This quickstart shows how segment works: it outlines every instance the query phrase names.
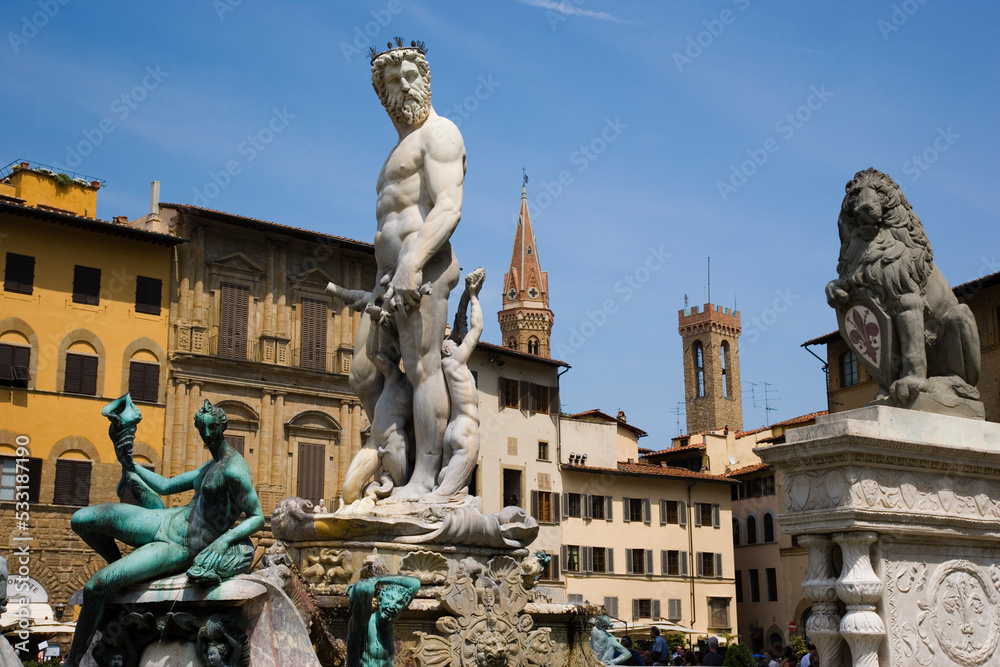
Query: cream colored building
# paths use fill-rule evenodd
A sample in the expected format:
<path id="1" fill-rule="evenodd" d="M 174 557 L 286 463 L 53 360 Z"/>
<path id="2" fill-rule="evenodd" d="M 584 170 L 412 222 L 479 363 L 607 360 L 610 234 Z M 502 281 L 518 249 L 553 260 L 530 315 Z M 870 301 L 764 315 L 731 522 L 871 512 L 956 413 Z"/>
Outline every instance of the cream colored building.
<path id="1" fill-rule="evenodd" d="M 561 465 L 564 490 L 561 563 L 570 601 L 604 604 L 610 615 L 630 625 L 669 621 L 707 635 L 731 632 L 737 627 L 730 521 L 731 480 L 721 476 L 639 462 L 638 438 L 645 433 L 626 422 L 593 410 L 561 419 Z"/>

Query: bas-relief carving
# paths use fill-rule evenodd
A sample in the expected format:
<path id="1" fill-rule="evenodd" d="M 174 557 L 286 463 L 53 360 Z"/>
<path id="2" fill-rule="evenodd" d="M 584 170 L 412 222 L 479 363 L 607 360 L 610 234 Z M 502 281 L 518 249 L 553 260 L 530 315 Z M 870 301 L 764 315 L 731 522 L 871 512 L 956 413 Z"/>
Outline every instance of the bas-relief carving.
<path id="1" fill-rule="evenodd" d="M 1000 519 L 1000 482 L 979 478 L 953 477 L 946 475 L 898 470 L 846 466 L 838 469 L 792 473 L 786 474 L 785 483 L 786 510 L 792 512 L 837 508 L 882 509 L 910 513 L 965 517 L 975 519 Z"/>
<path id="2" fill-rule="evenodd" d="M 308 583 L 313 591 L 320 594 L 328 594 L 331 590 L 331 586 L 335 584 L 345 584 L 349 582 L 353 574 L 350 551 L 321 547 L 315 547 L 300 550 L 301 567 L 300 571 L 304 580 Z"/>
<path id="3" fill-rule="evenodd" d="M 980 419 L 985 417 L 976 386 L 979 381 L 981 358 L 978 329 L 973 314 L 966 304 L 960 304 L 933 260 L 930 244 L 921 222 L 897 184 L 889 176 L 872 168 L 857 173 L 847 184 L 838 222 L 841 244 L 837 278 L 826 286 L 827 303 L 836 309 L 842 337 L 880 386 L 872 403 Z"/>
<path id="4" fill-rule="evenodd" d="M 419 632 L 415 655 L 419 667 L 459 666 L 464 667 L 523 667 L 548 664 L 552 648 L 549 628 L 533 629 L 533 618 L 522 612 L 531 595 L 524 585 L 524 567 L 511 557 L 501 556 L 492 559 L 484 567 L 470 558 L 463 560 L 441 598 L 441 604 L 451 616 L 444 616 L 435 623 L 444 637 Z"/>
<path id="5" fill-rule="evenodd" d="M 915 549 L 889 550 L 884 565 L 890 633 L 890 648 L 895 664 L 918 664 L 923 666 L 949 664 L 976 667 L 1000 664 L 1000 656 L 996 655 L 1000 634 L 1000 581 L 997 577 L 997 549 L 960 548 L 936 546 L 922 548 L 919 554 L 909 553 Z M 962 558 L 948 558 L 957 553 Z"/>

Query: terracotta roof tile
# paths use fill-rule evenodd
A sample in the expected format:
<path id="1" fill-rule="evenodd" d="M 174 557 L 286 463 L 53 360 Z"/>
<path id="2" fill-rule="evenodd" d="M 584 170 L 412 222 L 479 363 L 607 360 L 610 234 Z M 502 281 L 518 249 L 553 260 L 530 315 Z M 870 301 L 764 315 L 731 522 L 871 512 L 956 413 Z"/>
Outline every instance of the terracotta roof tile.
<path id="1" fill-rule="evenodd" d="M 714 475 L 706 473 L 692 471 L 685 468 L 669 467 L 622 462 L 618 462 L 617 468 L 606 468 L 591 466 L 581 466 L 566 464 L 560 465 L 561 469 L 568 471 L 631 476 L 660 477 L 694 479 L 702 479 L 708 481 L 734 483 L 724 475 Z"/>
<path id="2" fill-rule="evenodd" d="M 265 229 L 269 227 L 287 231 L 294 234 L 305 235 L 311 238 L 320 237 L 344 243 L 356 245 L 369 250 L 373 248 L 373 244 L 348 238 L 311 230 L 268 221 L 212 209 L 187 204 L 161 203 L 160 206 L 179 210 L 188 211 L 234 223 L 248 223 L 252 226 Z"/>
<path id="3" fill-rule="evenodd" d="M 743 431 L 736 434 L 737 439 L 779 426 L 789 426 L 804 423 L 814 419 L 819 416 L 828 414 L 828 410 L 822 410 L 775 423 L 756 429 L 747 431 Z"/>
<path id="4" fill-rule="evenodd" d="M 748 466 L 726 473 L 726 477 L 734 477 L 766 470 L 773 470 L 773 466 L 766 463 L 759 463 Z"/>
<path id="5" fill-rule="evenodd" d="M 476 348 L 481 348 L 487 350 L 492 350 L 510 355 L 516 358 L 532 361 L 549 365 L 562 366 L 568 368 L 572 367 L 568 363 L 563 361 L 522 352 L 490 343 L 479 341 Z"/>
<path id="6" fill-rule="evenodd" d="M 67 211 L 55 210 L 18 203 L 13 201 L 0 201 L 0 211 L 5 211 L 14 215 L 28 215 L 51 222 L 85 229 L 101 233 L 154 243 L 159 245 L 176 246 L 188 240 L 172 235 L 134 228 L 129 226 L 99 219 L 80 216 Z"/>
<path id="7" fill-rule="evenodd" d="M 703 443 L 695 443 L 680 447 L 675 447 L 658 450 L 643 455 L 643 457 L 671 454 L 677 452 L 683 452 L 695 450 L 703 450 L 707 446 Z"/>
<path id="8" fill-rule="evenodd" d="M 599 417 L 609 422 L 614 423 L 636 433 L 640 438 L 649 435 L 645 431 L 626 422 L 613 417 L 599 409 L 593 409 L 573 414 L 568 416 L 569 419 L 582 419 L 586 417 Z"/>

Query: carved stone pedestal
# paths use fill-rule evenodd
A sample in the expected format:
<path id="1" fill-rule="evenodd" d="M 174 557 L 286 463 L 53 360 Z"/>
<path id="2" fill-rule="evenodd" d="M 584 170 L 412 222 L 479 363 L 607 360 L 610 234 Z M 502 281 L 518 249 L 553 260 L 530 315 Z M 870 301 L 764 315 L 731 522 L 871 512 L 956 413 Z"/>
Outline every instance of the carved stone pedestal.
<path id="1" fill-rule="evenodd" d="M 1000 428 L 999 424 L 878 406 L 819 417 L 816 425 L 788 431 L 786 443 L 757 449 L 758 455 L 784 475 L 783 493 L 786 511 L 777 518 L 784 532 L 796 535 L 809 554 L 809 568 L 801 588 L 814 607 L 806 631 L 816 644 L 824 667 L 911 665 L 1000 666 Z M 833 570 L 838 554 L 842 565 L 839 572 Z"/>

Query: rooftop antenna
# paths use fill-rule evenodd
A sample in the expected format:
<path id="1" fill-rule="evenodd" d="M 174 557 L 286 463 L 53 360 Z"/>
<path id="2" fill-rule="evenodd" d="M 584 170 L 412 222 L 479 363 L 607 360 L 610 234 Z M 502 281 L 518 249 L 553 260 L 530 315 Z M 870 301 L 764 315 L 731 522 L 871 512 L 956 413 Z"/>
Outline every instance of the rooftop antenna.
<path id="1" fill-rule="evenodd" d="M 681 426 L 681 422 L 680 417 L 683 411 L 683 407 L 685 406 L 685 401 L 678 401 L 675 408 L 672 412 L 676 417 L 676 421 L 677 435 L 682 435 Z"/>
<path id="2" fill-rule="evenodd" d="M 688 300 L 689 302 L 688 296 L 686 293 L 684 296 L 684 306 L 686 310 L 688 307 Z"/>

